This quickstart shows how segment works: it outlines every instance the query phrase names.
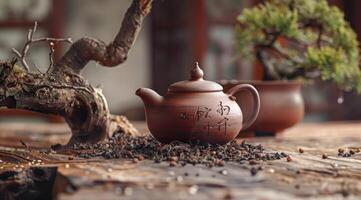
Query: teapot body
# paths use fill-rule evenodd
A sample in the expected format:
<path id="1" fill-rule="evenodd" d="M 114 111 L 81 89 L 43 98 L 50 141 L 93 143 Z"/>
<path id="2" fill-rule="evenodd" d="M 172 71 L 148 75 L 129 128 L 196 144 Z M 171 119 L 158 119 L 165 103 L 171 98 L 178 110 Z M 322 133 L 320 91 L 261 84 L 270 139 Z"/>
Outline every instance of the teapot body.
<path id="1" fill-rule="evenodd" d="M 177 82 L 169 86 L 166 96 L 162 97 L 153 90 L 146 88 L 140 88 L 135 92 L 144 102 L 148 127 L 153 136 L 160 141 L 166 143 L 176 140 L 186 142 L 194 141 L 204 143 L 217 144 L 222 145 L 234 139 L 242 128 L 247 128 L 255 121 L 258 115 L 260 102 L 259 95 L 256 89 L 252 86 L 248 84 L 242 84 L 232 87 L 227 93 L 223 93 L 223 87 L 217 83 L 203 79 L 204 74 L 197 62 L 190 72 L 190 79 Z M 254 103 L 252 116 L 243 123 L 243 117 L 241 109 L 235 100 L 234 94 L 242 90 L 248 90 L 253 96 Z"/>
<path id="2" fill-rule="evenodd" d="M 176 140 L 185 142 L 196 141 L 203 143 L 220 144 L 224 144 L 234 139 L 242 128 L 243 116 L 240 108 L 232 96 L 231 96 L 220 91 L 218 92 L 198 92 L 176 93 L 168 92 L 161 104 L 155 105 L 150 105 L 146 107 L 146 116 L 148 127 L 153 136 L 160 141 L 166 143 Z"/>

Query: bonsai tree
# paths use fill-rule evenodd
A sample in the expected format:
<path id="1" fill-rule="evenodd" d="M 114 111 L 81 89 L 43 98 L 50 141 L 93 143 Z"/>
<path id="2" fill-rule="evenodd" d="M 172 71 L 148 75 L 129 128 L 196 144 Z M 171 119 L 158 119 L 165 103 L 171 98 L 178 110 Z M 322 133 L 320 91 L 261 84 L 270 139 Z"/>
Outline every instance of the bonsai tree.
<path id="1" fill-rule="evenodd" d="M 349 25 L 344 19 L 343 13 L 335 6 L 329 6 L 326 0 L 269 0 L 264 3 L 249 9 L 245 9 L 237 19 L 240 25 L 236 27 L 237 44 L 241 54 L 245 56 L 254 55 L 264 68 L 264 80 L 274 80 L 311 79 L 320 77 L 324 80 L 329 80 L 334 81 L 337 85 L 343 89 L 348 90 L 355 88 L 361 93 L 361 74 L 359 66 L 359 52 L 357 39 L 356 35 Z"/>
<path id="2" fill-rule="evenodd" d="M 81 143 L 94 143 L 103 140 L 112 135 L 114 131 L 119 131 L 126 133 L 131 133 L 135 130 L 127 120 L 123 117 L 112 116 L 109 112 L 107 102 L 100 88 L 96 88 L 89 84 L 87 80 L 81 75 L 81 71 L 89 61 L 95 61 L 104 66 L 112 67 L 122 63 L 126 60 L 127 55 L 139 32 L 143 20 L 151 10 L 152 0 L 134 0 L 126 12 L 120 28 L 114 39 L 109 45 L 99 40 L 87 37 L 82 38 L 73 43 L 70 39 L 42 38 L 35 38 L 36 25 L 29 31 L 24 48 L 20 51 L 13 49 L 15 58 L 0 62 L 0 107 L 24 109 L 49 114 L 53 114 L 63 116 L 71 129 L 72 136 L 68 144 Z M 36 72 L 31 71 L 26 61 L 26 57 L 32 46 L 41 42 L 44 42 L 49 45 L 50 51 L 49 55 L 50 65 L 46 73 Z M 54 45 L 60 42 L 67 42 L 72 43 L 68 51 L 56 63 L 53 59 Z"/>

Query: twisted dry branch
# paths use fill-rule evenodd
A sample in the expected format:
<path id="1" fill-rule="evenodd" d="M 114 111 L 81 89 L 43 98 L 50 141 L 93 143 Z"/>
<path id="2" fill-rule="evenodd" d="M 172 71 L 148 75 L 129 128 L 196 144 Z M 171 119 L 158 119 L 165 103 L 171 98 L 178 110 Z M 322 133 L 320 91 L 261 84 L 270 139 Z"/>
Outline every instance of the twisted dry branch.
<path id="1" fill-rule="evenodd" d="M 90 60 L 94 60 L 105 66 L 114 66 L 122 63 L 126 60 L 128 52 L 135 40 L 140 30 L 142 22 L 151 10 L 152 0 L 134 0 L 125 15 L 118 33 L 113 41 L 107 45 L 103 42 L 96 39 L 85 37 L 72 44 L 70 48 L 58 62 L 54 64 L 53 55 L 54 51 L 53 47 L 55 43 L 62 42 L 67 42 L 71 43 L 71 39 L 42 38 L 34 39 L 34 34 L 37 28 L 36 22 L 34 28 L 29 31 L 25 45 L 21 52 L 13 48 L 13 52 L 20 62 L 22 66 L 16 65 L 14 61 L 0 62 L 0 107 L 4 107 L 22 109 L 63 116 L 72 131 L 72 137 L 67 145 L 78 143 L 94 143 L 103 140 L 112 135 L 116 131 L 120 131 L 126 133 L 134 133 L 136 129 L 123 117 L 115 117 L 110 114 L 106 100 L 100 89 L 92 87 L 80 74 L 81 71 Z M 26 57 L 33 43 L 48 42 L 50 50 L 49 55 L 50 65 L 46 74 L 29 72 L 29 67 L 26 61 Z"/>

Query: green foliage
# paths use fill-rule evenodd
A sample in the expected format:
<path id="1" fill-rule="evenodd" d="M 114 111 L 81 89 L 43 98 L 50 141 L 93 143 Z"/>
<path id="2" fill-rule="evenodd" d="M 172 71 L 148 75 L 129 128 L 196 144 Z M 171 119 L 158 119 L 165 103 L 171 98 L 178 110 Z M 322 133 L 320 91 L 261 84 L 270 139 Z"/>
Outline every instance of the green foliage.
<path id="1" fill-rule="evenodd" d="M 279 73 L 276 79 L 315 78 L 308 75 L 317 71 L 323 80 L 332 80 L 344 89 L 356 88 L 361 93 L 361 74 L 359 66 L 359 53 L 357 37 L 349 25 L 344 19 L 344 15 L 337 7 L 329 6 L 326 0 L 269 0 L 265 3 L 249 9 L 245 9 L 237 19 L 240 23 L 236 30 L 238 48 L 241 54 L 245 56 L 254 55 L 254 53 L 267 53 L 267 59 L 261 57 L 264 68 L 272 67 Z M 266 65 L 271 58 L 280 64 L 278 66 Z"/>

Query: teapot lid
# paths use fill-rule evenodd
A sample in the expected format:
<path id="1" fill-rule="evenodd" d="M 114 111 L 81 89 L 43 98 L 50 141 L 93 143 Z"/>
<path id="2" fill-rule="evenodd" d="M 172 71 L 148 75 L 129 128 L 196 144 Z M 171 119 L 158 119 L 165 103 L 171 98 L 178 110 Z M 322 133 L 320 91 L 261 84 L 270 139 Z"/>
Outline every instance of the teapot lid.
<path id="1" fill-rule="evenodd" d="M 190 73 L 191 76 L 189 80 L 180 81 L 173 84 L 168 88 L 168 92 L 211 92 L 222 91 L 223 87 L 219 84 L 215 82 L 202 79 L 204 74 L 203 71 L 199 66 L 197 61 Z"/>

